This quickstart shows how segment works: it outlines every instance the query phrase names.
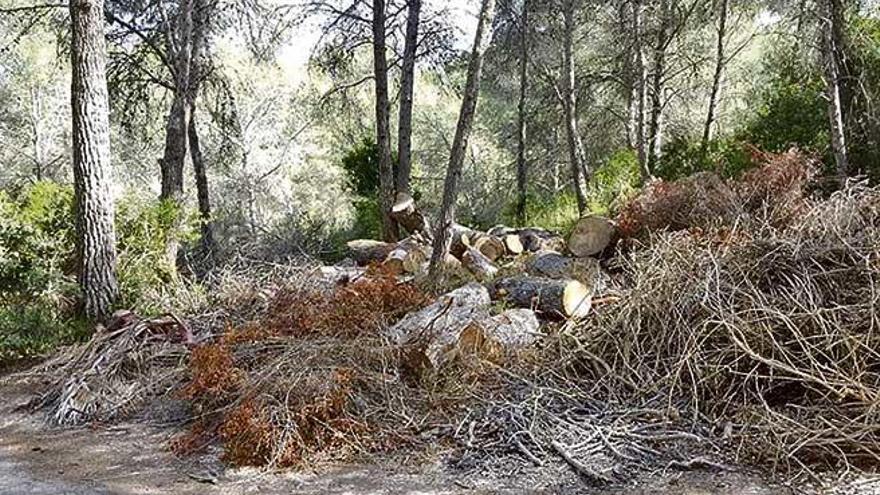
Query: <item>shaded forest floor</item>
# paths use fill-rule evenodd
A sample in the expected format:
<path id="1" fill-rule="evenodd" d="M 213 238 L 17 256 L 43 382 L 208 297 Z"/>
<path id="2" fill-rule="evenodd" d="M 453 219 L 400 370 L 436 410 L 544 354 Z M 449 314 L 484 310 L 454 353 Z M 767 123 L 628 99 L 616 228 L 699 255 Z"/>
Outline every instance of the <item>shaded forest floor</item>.
<path id="1" fill-rule="evenodd" d="M 306 472 L 269 473 L 252 469 L 221 470 L 220 464 L 209 460 L 191 461 L 178 459 L 169 452 L 166 444 L 176 429 L 140 423 L 124 423 L 111 426 L 62 429 L 45 427 L 40 415 L 29 415 L 15 409 L 30 398 L 25 388 L 5 385 L 0 388 L 3 400 L 0 406 L 0 493 L 97 495 L 102 494 L 193 494 L 203 493 L 240 494 L 258 493 L 351 494 L 546 493 L 698 495 L 703 494 L 732 495 L 761 495 L 802 493 L 798 490 L 770 483 L 753 474 L 735 471 L 719 473 L 705 471 L 649 473 L 621 486 L 591 487 L 571 474 L 564 465 L 535 468 L 518 465 L 481 471 L 450 469 L 438 460 L 419 465 L 392 459 L 377 459 L 369 465 L 341 465 L 321 466 Z"/>

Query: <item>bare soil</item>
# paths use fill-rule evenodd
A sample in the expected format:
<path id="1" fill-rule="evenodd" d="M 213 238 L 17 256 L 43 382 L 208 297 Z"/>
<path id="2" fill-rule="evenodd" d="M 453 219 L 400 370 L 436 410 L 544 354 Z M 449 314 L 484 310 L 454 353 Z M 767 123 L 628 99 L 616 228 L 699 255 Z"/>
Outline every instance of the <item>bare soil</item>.
<path id="1" fill-rule="evenodd" d="M 89 495 L 110 494 L 194 494 L 213 493 L 233 495 L 244 494 L 462 494 L 485 493 L 581 493 L 591 495 L 765 495 L 804 493 L 799 490 L 772 484 L 746 472 L 662 471 L 643 475 L 624 486 L 594 487 L 574 475 L 564 463 L 535 469 L 515 462 L 502 469 L 470 470 L 466 472 L 450 468 L 438 460 L 407 468 L 412 463 L 380 459 L 368 465 L 348 466 L 328 465 L 306 472 L 270 472 L 248 469 L 224 469 L 216 459 L 187 460 L 174 457 L 167 448 L 168 439 L 176 432 L 173 428 L 132 423 L 71 429 L 52 428 L 44 424 L 39 416 L 23 412 L 20 406 L 27 401 L 29 392 L 20 386 L 0 385 L 0 494 L 48 495 L 53 494 Z M 876 493 L 858 490 L 846 493 Z"/>

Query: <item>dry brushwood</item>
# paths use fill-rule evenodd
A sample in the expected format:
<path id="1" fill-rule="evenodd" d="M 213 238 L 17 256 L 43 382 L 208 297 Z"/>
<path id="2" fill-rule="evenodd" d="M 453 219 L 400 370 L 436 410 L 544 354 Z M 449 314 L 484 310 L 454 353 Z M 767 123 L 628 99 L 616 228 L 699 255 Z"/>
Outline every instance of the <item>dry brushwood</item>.
<path id="1" fill-rule="evenodd" d="M 633 284 L 622 299 L 581 324 L 584 361 L 606 363 L 594 378 L 613 388 L 620 386 L 622 378 L 646 393 L 661 391 L 687 400 L 691 407 L 716 420 L 729 419 L 740 426 L 730 434 L 742 444 L 739 452 L 782 467 L 797 469 L 847 462 L 858 466 L 877 465 L 880 460 L 880 421 L 875 413 L 880 405 L 880 336 L 877 332 L 880 301 L 880 190 L 855 184 L 823 201 L 804 200 L 800 215 L 779 226 L 774 208 L 761 208 L 766 214 L 744 217 L 736 227 L 661 234 L 651 237 L 648 245 L 620 260 Z"/>

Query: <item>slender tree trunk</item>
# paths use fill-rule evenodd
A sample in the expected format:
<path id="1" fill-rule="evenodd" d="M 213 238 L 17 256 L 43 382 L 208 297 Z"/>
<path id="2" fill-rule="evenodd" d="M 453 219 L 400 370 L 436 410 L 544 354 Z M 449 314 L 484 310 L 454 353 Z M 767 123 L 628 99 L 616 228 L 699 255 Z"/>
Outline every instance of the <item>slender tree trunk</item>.
<path id="1" fill-rule="evenodd" d="M 216 246 L 213 234 L 213 226 L 208 183 L 205 164 L 200 146 L 195 117 L 195 102 L 193 102 L 190 111 L 191 116 L 188 126 L 188 134 L 190 153 L 196 183 L 201 235 L 200 241 L 202 251 L 209 259 L 215 254 Z"/>
<path id="2" fill-rule="evenodd" d="M 169 28 L 167 43 L 174 60 L 173 70 L 174 88 L 171 106 L 166 124 L 164 155 L 160 160 L 161 180 L 160 200 L 167 201 L 179 210 L 183 208 L 183 174 L 186 156 L 188 152 L 187 139 L 190 106 L 188 100 L 190 89 L 190 76 L 193 48 L 193 0 L 180 0 L 180 6 L 173 30 Z M 166 248 L 166 263 L 169 270 L 176 273 L 176 263 L 180 242 L 177 233 L 183 218 L 183 212 L 178 210 L 176 224 L 168 237 Z"/>
<path id="3" fill-rule="evenodd" d="M 495 0 L 482 0 L 473 48 L 469 61 L 465 88 L 446 176 L 440 216 L 435 233 L 429 271 L 432 276 L 436 276 L 449 250 L 451 241 L 450 231 L 455 219 L 455 205 L 458 189 L 458 184 L 461 175 L 470 133 L 472 128 L 479 92 L 484 55 L 490 36 L 491 23 Z"/>
<path id="4" fill-rule="evenodd" d="M 72 142 L 79 282 L 83 293 L 85 314 L 94 318 L 102 318 L 108 315 L 118 295 L 118 288 L 115 272 L 116 264 L 114 210 L 107 176 L 111 158 L 110 145 L 109 108 L 106 80 L 106 59 L 104 33 L 103 0 L 72 0 L 69 5 L 72 29 L 71 54 L 72 78 L 71 93 L 72 115 Z"/>
<path id="5" fill-rule="evenodd" d="M 388 92 L 386 49 L 385 14 L 385 0 L 373 0 L 373 19 L 372 23 L 375 87 L 376 138 L 379 151 L 379 176 L 380 188 L 378 201 L 381 212 L 382 236 L 385 241 L 392 242 L 396 241 L 398 237 L 397 227 L 390 214 L 394 201 L 394 177 L 391 153 L 390 134 L 390 108 Z"/>
<path id="6" fill-rule="evenodd" d="M 830 127 L 832 150 L 838 175 L 843 180 L 849 173 L 849 166 L 846 142 L 843 109 L 841 98 L 840 68 L 838 62 L 839 39 L 835 35 L 835 31 L 841 30 L 833 25 L 838 19 L 842 19 L 842 13 L 835 11 L 841 4 L 836 0 L 823 0 L 826 4 L 822 30 L 823 38 L 823 54 Z"/>
<path id="7" fill-rule="evenodd" d="M 703 156 L 707 151 L 709 142 L 712 136 L 712 127 L 715 120 L 716 109 L 724 70 L 726 62 L 725 47 L 725 40 L 727 33 L 727 21 L 729 6 L 729 0 L 720 0 L 718 16 L 715 65 L 713 76 L 713 81 L 710 93 L 707 116 L 704 125 L 700 149 Z"/>
<path id="8" fill-rule="evenodd" d="M 524 226 L 526 222 L 527 192 L 527 172 L 526 149 L 527 130 L 526 115 L 526 104 L 528 80 L 528 42 L 529 24 L 528 20 L 529 0 L 523 0 L 520 30 L 520 81 L 517 124 L 517 167 L 516 171 L 517 183 L 517 194 L 516 217 L 519 224 Z"/>
<path id="9" fill-rule="evenodd" d="M 399 113 L 398 140 L 398 165 L 396 181 L 396 189 L 398 193 L 411 194 L 412 149 L 411 145 L 415 62 L 418 43 L 418 32 L 420 16 L 421 0 L 408 0 L 408 8 L 404 50 L 402 66 Z"/>
<path id="10" fill-rule="evenodd" d="M 650 153 L 647 157 L 648 163 L 647 170 L 653 170 L 653 166 L 660 157 L 662 145 L 662 122 L 663 100 L 666 52 L 669 42 L 669 33 L 671 18 L 669 0 L 660 0 L 660 25 L 657 32 L 657 38 L 654 52 L 653 71 L 651 75 L 651 104 L 649 128 L 649 149 Z"/>
<path id="11" fill-rule="evenodd" d="M 564 108 L 569 156 L 572 178 L 572 185 L 576 199 L 579 213 L 583 214 L 586 210 L 587 204 L 586 196 L 582 187 L 582 173 L 585 161 L 583 149 L 578 130 L 576 110 L 575 79 L 573 56 L 574 18 L 574 0 L 565 0 L 563 11 L 564 21 L 563 73 Z"/>
<path id="12" fill-rule="evenodd" d="M 636 68 L 637 63 L 635 45 L 631 40 L 627 48 L 625 68 L 625 83 L 627 110 L 625 122 L 626 141 L 630 149 L 636 150 L 637 139 L 638 107 L 639 94 L 638 87 L 638 78 Z M 622 2 L 619 7 L 620 29 L 620 37 L 632 40 L 632 28 L 633 22 L 631 18 L 628 2 Z"/>
<path id="13" fill-rule="evenodd" d="M 640 167 L 640 177 L 643 184 L 650 180 L 652 175 L 649 165 L 646 147 L 646 120 L 647 94 L 647 73 L 643 50 L 642 35 L 642 0 L 632 0 L 632 29 L 634 60 L 634 69 L 636 80 L 637 103 L 636 108 L 636 148 L 638 160 Z"/>

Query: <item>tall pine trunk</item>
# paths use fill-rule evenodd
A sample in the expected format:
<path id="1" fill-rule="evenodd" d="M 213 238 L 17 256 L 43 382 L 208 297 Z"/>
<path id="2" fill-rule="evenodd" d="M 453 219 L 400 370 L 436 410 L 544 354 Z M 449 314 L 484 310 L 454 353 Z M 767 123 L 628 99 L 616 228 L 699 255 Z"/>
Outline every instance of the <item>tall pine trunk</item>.
<path id="1" fill-rule="evenodd" d="M 649 135 L 649 153 L 647 157 L 647 170 L 653 170 L 653 166 L 660 157 L 662 146 L 662 131 L 664 78 L 666 70 L 666 52 L 669 42 L 669 33 L 671 18 L 669 0 L 661 0 L 659 7 L 660 24 L 658 28 L 656 43 L 654 50 L 653 70 L 651 76 L 651 104 L 648 137 Z"/>
<path id="2" fill-rule="evenodd" d="M 825 4 L 822 32 L 823 38 L 823 63 L 824 67 L 832 149 L 838 176 L 843 181 L 849 174 L 849 164 L 845 133 L 844 112 L 841 94 L 841 83 L 840 50 L 842 50 L 842 27 L 835 25 L 841 22 L 843 18 L 842 5 L 838 0 L 823 0 Z"/>
<path id="3" fill-rule="evenodd" d="M 526 144 L 527 134 L 526 111 L 526 104 L 528 80 L 528 44 L 529 22 L 528 18 L 529 0 L 523 0 L 520 29 L 520 61 L 519 74 L 520 82 L 517 116 L 517 166 L 516 170 L 517 188 L 516 218 L 519 224 L 524 226 L 526 222 L 527 194 L 527 175 Z"/>
<path id="4" fill-rule="evenodd" d="M 700 148 L 702 156 L 706 154 L 712 135 L 712 126 L 715 120 L 716 109 L 719 96 L 723 73 L 726 64 L 725 45 L 725 40 L 727 33 L 727 21 L 729 6 L 729 0 L 720 0 L 718 24 L 717 25 L 717 34 L 715 60 L 715 64 L 713 76 L 713 81 L 710 93 L 707 116 L 704 125 Z"/>
<path id="5" fill-rule="evenodd" d="M 103 0 L 71 0 L 69 5 L 72 29 L 71 59 L 72 73 L 71 95 L 72 113 L 72 140 L 78 268 L 80 285 L 83 293 L 85 314 L 90 317 L 102 318 L 108 315 L 118 295 L 118 288 L 115 272 L 116 264 L 114 210 L 109 186 L 110 144 L 109 109 L 106 79 L 106 60 L 104 32 Z"/>
<path id="6" fill-rule="evenodd" d="M 176 264 L 180 241 L 177 233 L 183 217 L 183 176 L 185 161 L 188 150 L 188 124 L 190 116 L 189 98 L 191 81 L 190 76 L 193 51 L 193 0 L 180 0 L 177 17 L 167 35 L 167 45 L 173 57 L 173 73 L 174 87 L 171 106 L 166 123 L 164 155 L 160 160 L 161 176 L 160 200 L 166 201 L 179 210 L 175 213 L 177 218 L 172 232 L 169 233 L 166 245 L 166 261 L 168 269 L 176 272 Z"/>
<path id="7" fill-rule="evenodd" d="M 388 92 L 386 49 L 385 14 L 385 0 L 373 0 L 373 18 L 372 22 L 375 89 L 376 138 L 379 152 L 379 202 L 382 230 L 382 236 L 385 241 L 392 242 L 396 241 L 398 237 L 397 227 L 390 215 L 394 200 L 394 175 L 392 162 L 390 136 L 390 108 Z"/>
<path id="8" fill-rule="evenodd" d="M 646 147 L 646 130 L 647 84 L 647 73 L 643 50 L 642 34 L 642 17 L 643 11 L 642 0 L 631 0 L 632 6 L 632 23 L 633 55 L 635 82 L 635 91 L 637 100 L 636 109 L 636 140 L 635 144 L 640 170 L 640 177 L 642 185 L 653 177 L 649 165 Z"/>
<path id="9" fill-rule="evenodd" d="M 415 62 L 418 45 L 418 34 L 421 0 L 408 0 L 407 23 L 402 67 L 400 97 L 398 135 L 398 165 L 396 181 L 396 189 L 398 193 L 411 194 L 412 147 L 411 149 L 412 129 L 413 100 L 415 73 Z"/>
<path id="10" fill-rule="evenodd" d="M 188 136 L 190 153 L 196 184 L 201 236 L 200 244 L 203 255 L 210 259 L 214 257 L 216 246 L 213 234 L 213 228 L 209 189 L 205 164 L 200 145 L 195 116 L 195 102 L 193 102 L 190 111 L 190 118 L 188 126 Z"/>
<path id="11" fill-rule="evenodd" d="M 458 190 L 458 185 L 462 172 L 463 164 L 474 119 L 479 92 L 481 75 L 485 51 L 490 37 L 486 32 L 491 29 L 491 22 L 495 0 L 482 0 L 473 48 L 470 56 L 464 93 L 444 185 L 444 190 L 440 216 L 434 237 L 432 255 L 428 272 L 435 277 L 450 248 L 451 238 L 451 228 L 455 219 L 455 206 Z"/>
<path id="12" fill-rule="evenodd" d="M 575 78 L 573 58 L 574 16 L 575 12 L 574 5 L 574 0 L 565 0 L 563 11 L 564 20 L 563 75 L 564 109 L 569 156 L 569 160 L 572 177 L 572 186 L 576 199 L 579 213 L 583 214 L 587 206 L 586 196 L 582 187 L 582 180 L 587 178 L 581 176 L 585 166 L 585 156 L 579 134 L 576 111 Z"/>

